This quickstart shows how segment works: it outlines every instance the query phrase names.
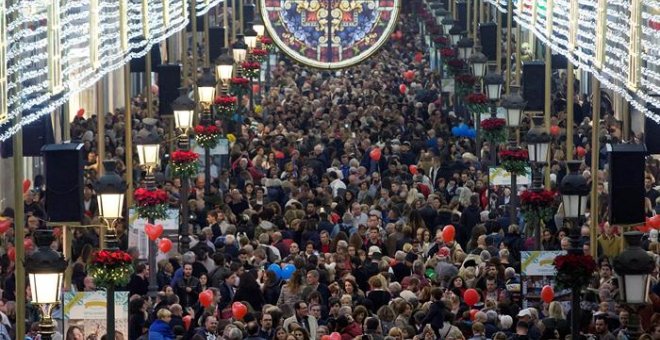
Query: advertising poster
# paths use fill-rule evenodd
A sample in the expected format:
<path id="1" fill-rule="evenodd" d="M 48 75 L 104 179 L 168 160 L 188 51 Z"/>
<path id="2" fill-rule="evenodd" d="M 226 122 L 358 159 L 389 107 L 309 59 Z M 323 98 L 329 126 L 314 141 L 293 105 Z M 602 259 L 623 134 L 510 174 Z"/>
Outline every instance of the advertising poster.
<path id="1" fill-rule="evenodd" d="M 106 291 L 95 291 L 93 292 L 79 292 L 75 293 L 69 292 L 64 293 L 63 299 L 64 313 L 64 329 L 65 339 L 74 339 L 81 333 L 84 339 L 99 339 L 106 334 Z M 115 327 L 117 339 L 128 339 L 128 292 L 124 291 L 120 292 L 115 292 Z"/>
<path id="2" fill-rule="evenodd" d="M 554 278 L 556 271 L 553 262 L 555 258 L 560 255 L 564 255 L 565 251 L 521 251 L 521 276 L 523 303 L 523 308 L 532 307 L 536 307 L 542 303 L 540 296 L 542 288 L 546 285 L 555 286 Z M 570 295 L 570 291 L 561 291 L 555 290 L 555 300 L 560 301 L 565 308 L 570 308 L 570 302 L 566 301 Z"/>

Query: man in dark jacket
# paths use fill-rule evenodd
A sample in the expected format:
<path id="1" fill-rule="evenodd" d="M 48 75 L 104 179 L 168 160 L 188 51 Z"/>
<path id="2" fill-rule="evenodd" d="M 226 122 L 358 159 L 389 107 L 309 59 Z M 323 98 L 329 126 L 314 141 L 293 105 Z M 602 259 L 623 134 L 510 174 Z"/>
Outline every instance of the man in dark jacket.
<path id="1" fill-rule="evenodd" d="M 467 249 L 467 244 L 470 238 L 471 233 L 473 228 L 480 222 L 480 214 L 481 210 L 479 206 L 479 198 L 478 194 L 473 194 L 470 198 L 470 205 L 465 209 L 461 215 L 460 224 L 462 226 L 459 230 L 457 240 L 461 245 L 463 249 Z"/>
<path id="2" fill-rule="evenodd" d="M 191 263 L 186 263 L 183 267 L 183 277 L 178 281 L 176 286 L 175 291 L 180 300 L 180 303 L 184 309 L 193 306 L 197 302 L 199 293 L 201 292 L 201 288 L 200 283 L 198 279 L 192 275 L 193 271 L 193 267 Z"/>
<path id="3" fill-rule="evenodd" d="M 441 301 L 443 297 L 443 292 L 442 288 L 438 287 L 434 287 L 431 291 L 431 300 L 432 302 L 427 313 L 421 323 L 422 329 L 425 325 L 430 324 L 435 331 L 437 336 L 441 335 L 437 332 L 443 328 L 444 319 L 447 312 L 447 309 L 444 303 Z"/>

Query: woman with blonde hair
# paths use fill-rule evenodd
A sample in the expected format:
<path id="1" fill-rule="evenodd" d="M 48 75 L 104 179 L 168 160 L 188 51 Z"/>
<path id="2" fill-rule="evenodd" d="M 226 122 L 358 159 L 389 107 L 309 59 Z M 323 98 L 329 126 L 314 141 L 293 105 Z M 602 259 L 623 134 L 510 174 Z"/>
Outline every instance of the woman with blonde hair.
<path id="1" fill-rule="evenodd" d="M 554 338 L 557 332 L 562 340 L 566 335 L 570 334 L 570 325 L 566 318 L 563 308 L 560 302 L 554 301 L 549 304 L 548 310 L 548 317 L 543 319 L 542 322 L 544 326 L 543 338 Z"/>

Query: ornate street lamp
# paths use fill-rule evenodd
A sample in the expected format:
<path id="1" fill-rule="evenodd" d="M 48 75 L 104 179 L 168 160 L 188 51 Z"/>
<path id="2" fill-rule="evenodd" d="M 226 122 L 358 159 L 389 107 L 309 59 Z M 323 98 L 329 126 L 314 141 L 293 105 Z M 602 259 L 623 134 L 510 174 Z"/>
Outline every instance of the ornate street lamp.
<path id="1" fill-rule="evenodd" d="M 586 210 L 586 203 L 590 192 L 590 188 L 585 177 L 579 174 L 581 161 L 568 161 L 567 164 L 569 172 L 562 180 L 559 188 L 562 196 L 562 204 L 565 221 L 571 220 L 570 238 L 571 246 L 569 253 L 577 255 L 583 254 L 583 251 L 580 240 L 580 230 L 579 223 Z M 577 339 L 579 335 L 580 323 L 580 308 L 573 308 L 571 314 L 571 320 L 572 338 Z M 573 288 L 572 295 L 572 306 L 580 306 L 580 292 L 577 288 Z"/>
<path id="2" fill-rule="evenodd" d="M 439 9 L 435 11 L 436 19 L 436 23 L 438 26 L 442 26 L 443 25 L 443 21 L 449 14 L 449 13 L 446 9 L 442 8 Z"/>
<path id="3" fill-rule="evenodd" d="M 543 177 L 541 173 L 541 170 L 548 160 L 550 141 L 551 139 L 549 135 L 543 128 L 544 117 L 532 117 L 533 123 L 533 127 L 530 129 L 525 137 L 527 144 L 529 159 L 532 166 L 532 190 L 537 192 L 542 190 Z M 540 225 L 535 225 L 535 245 L 537 250 L 541 250 L 541 240 Z"/>
<path id="4" fill-rule="evenodd" d="M 462 59 L 467 61 L 471 57 L 473 50 L 474 43 L 473 40 L 467 37 L 463 37 L 458 41 L 457 45 L 459 53 L 459 57 Z"/>
<path id="5" fill-rule="evenodd" d="M 450 33 L 450 31 L 455 22 L 453 18 L 449 17 L 445 17 L 441 22 L 443 29 L 444 36 L 445 35 L 449 35 Z"/>
<path id="6" fill-rule="evenodd" d="M 136 142 L 138 153 L 139 162 L 142 167 L 146 169 L 145 183 L 148 190 L 152 191 L 156 190 L 156 186 L 154 173 L 160 162 L 160 140 L 158 136 L 154 134 L 144 135 L 138 135 Z M 156 280 L 156 253 L 157 251 L 155 242 L 149 242 L 149 250 L 148 261 L 150 270 L 149 277 L 149 293 L 154 296 L 158 288 Z M 152 219 L 148 219 L 148 223 L 153 224 L 156 222 Z"/>
<path id="7" fill-rule="evenodd" d="M 518 128 L 520 125 L 522 116 L 527 103 L 518 93 L 514 93 L 509 95 L 503 96 L 501 101 L 501 105 L 506 111 L 506 115 L 507 125 L 512 128 Z M 500 94 L 501 92 L 501 84 L 500 86 Z"/>
<path id="8" fill-rule="evenodd" d="M 253 24 L 249 22 L 248 24 L 247 22 L 247 28 L 246 28 L 244 33 L 245 37 L 245 42 L 249 50 L 251 50 L 255 48 L 257 43 L 257 38 L 258 34 L 256 30 L 253 28 Z"/>
<path id="9" fill-rule="evenodd" d="M 450 28 L 448 32 L 451 38 L 451 44 L 453 45 L 457 45 L 463 34 L 463 28 L 456 22 L 454 22 L 453 26 Z"/>
<path id="10" fill-rule="evenodd" d="M 99 210 L 99 216 L 105 223 L 107 227 L 105 238 L 105 247 L 110 249 L 118 247 L 115 225 L 117 219 L 122 218 L 123 214 L 124 198 L 127 186 L 125 182 L 116 171 L 116 160 L 104 160 L 103 165 L 105 170 L 104 175 L 99 178 L 96 184 L 97 199 Z"/>
<path id="11" fill-rule="evenodd" d="M 264 36 L 265 32 L 265 26 L 261 17 L 258 13 L 254 18 L 253 22 L 252 27 L 256 32 L 258 37 Z"/>
<path id="12" fill-rule="evenodd" d="M 204 110 L 210 109 L 210 107 L 213 102 L 215 97 L 216 87 L 217 82 L 210 70 L 210 68 L 204 68 L 204 70 L 197 82 L 198 97 L 201 104 Z"/>
<path id="13" fill-rule="evenodd" d="M 180 95 L 172 104 L 175 118 L 176 126 L 181 132 L 178 138 L 178 148 L 184 151 L 188 151 L 190 147 L 188 131 L 192 127 L 193 123 L 196 104 L 193 100 L 188 97 L 186 88 L 180 88 Z M 182 221 L 181 222 L 180 233 L 181 237 L 180 246 L 181 253 L 185 253 L 188 249 L 190 243 L 190 239 L 188 234 L 189 214 L 189 206 L 186 199 L 180 199 Z M 181 198 L 188 197 L 190 185 L 188 178 L 182 178 L 181 185 Z"/>
<path id="14" fill-rule="evenodd" d="M 234 59 L 227 48 L 223 48 L 219 57 L 215 60 L 216 66 L 216 74 L 217 80 L 221 83 L 223 87 L 222 91 L 228 91 L 229 82 L 232 78 L 234 67 Z"/>
<path id="15" fill-rule="evenodd" d="M 643 235 L 640 231 L 624 232 L 624 237 L 628 245 L 626 249 L 613 260 L 613 268 L 618 278 L 619 286 L 620 298 L 627 306 L 630 312 L 629 329 L 629 337 L 636 340 L 641 335 L 640 328 L 639 309 L 646 305 L 650 283 L 649 276 L 653 271 L 655 267 L 655 261 L 648 253 L 641 248 L 641 240 Z"/>
<path id="16" fill-rule="evenodd" d="M 478 78 L 481 79 L 486 75 L 488 59 L 486 55 L 481 52 L 481 46 L 475 46 L 474 51 L 469 58 L 469 60 L 472 65 L 472 75 Z"/>
<path id="17" fill-rule="evenodd" d="M 234 61 L 239 64 L 243 63 L 245 61 L 248 47 L 244 40 L 244 35 L 240 34 L 236 34 L 236 40 L 232 45 L 232 50 Z"/>
<path id="18" fill-rule="evenodd" d="M 483 78 L 485 87 L 485 91 L 488 98 L 493 103 L 500 100 L 502 87 L 504 80 L 501 74 L 493 71 L 489 71 Z M 493 111 L 492 113 L 497 113 Z"/>
<path id="19" fill-rule="evenodd" d="M 52 318 L 51 312 L 55 306 L 61 302 L 61 295 L 64 272 L 69 264 L 61 253 L 53 251 L 50 247 L 54 238 L 51 230 L 39 230 L 35 232 L 34 237 L 38 250 L 25 260 L 25 270 L 29 280 L 32 303 L 39 306 L 42 314 L 39 324 L 39 333 L 42 340 L 50 340 L 55 332 L 56 326 Z"/>

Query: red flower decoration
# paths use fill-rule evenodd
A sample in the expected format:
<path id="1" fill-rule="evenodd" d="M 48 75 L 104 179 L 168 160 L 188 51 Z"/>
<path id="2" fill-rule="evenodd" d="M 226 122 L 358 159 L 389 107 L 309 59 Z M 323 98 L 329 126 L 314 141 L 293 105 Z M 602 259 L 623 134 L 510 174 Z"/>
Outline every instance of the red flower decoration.
<path id="1" fill-rule="evenodd" d="M 142 206 L 154 206 L 166 203 L 168 199 L 168 195 L 164 190 L 158 189 L 152 191 L 144 188 L 139 188 L 135 190 L 134 194 L 137 205 Z"/>
<path id="2" fill-rule="evenodd" d="M 119 250 L 113 251 L 105 250 L 101 250 L 94 253 L 92 260 L 92 265 L 102 265 L 117 266 L 130 265 L 133 259 L 129 254 L 123 251 Z"/>
<path id="3" fill-rule="evenodd" d="M 444 48 L 439 52 L 441 52 L 441 56 L 444 58 L 452 58 L 456 57 L 456 53 L 454 49 L 448 48 Z"/>
<path id="4" fill-rule="evenodd" d="M 268 51 L 264 49 L 260 49 L 254 48 L 256 49 L 252 49 L 251 54 L 255 56 L 266 56 L 268 53 Z"/>
<path id="5" fill-rule="evenodd" d="M 235 77 L 230 80 L 231 85 L 242 87 L 246 87 L 249 86 L 249 79 L 242 77 Z"/>
<path id="6" fill-rule="evenodd" d="M 529 205 L 537 207 L 545 207 L 551 205 L 554 201 L 555 195 L 555 191 L 544 190 L 539 192 L 535 192 L 531 190 L 527 190 L 522 192 L 520 196 L 521 204 L 525 205 Z"/>
<path id="7" fill-rule="evenodd" d="M 241 65 L 244 70 L 257 70 L 261 68 L 260 63 L 252 61 L 246 61 L 241 64 Z"/>
<path id="8" fill-rule="evenodd" d="M 516 150 L 506 150 L 500 151 L 498 155 L 502 161 L 527 161 L 528 159 L 528 151 L 524 149 L 518 149 Z"/>
<path id="9" fill-rule="evenodd" d="M 192 151 L 177 150 L 177 151 L 172 152 L 171 157 L 172 162 L 179 163 L 190 163 L 198 160 L 200 156 L 196 153 Z"/>
<path id="10" fill-rule="evenodd" d="M 439 36 L 435 38 L 434 41 L 436 44 L 447 45 L 449 41 L 446 37 L 442 36 Z"/>
<path id="11" fill-rule="evenodd" d="M 490 118 L 483 120 L 480 124 L 480 125 L 482 129 L 487 131 L 489 130 L 493 130 L 502 128 L 506 125 L 506 121 L 505 119 L 497 118 Z"/>
<path id="12" fill-rule="evenodd" d="M 238 100 L 237 101 L 237 97 L 233 96 L 216 96 L 214 103 L 217 105 L 224 106 L 232 106 L 236 104 Z"/>
<path id="13" fill-rule="evenodd" d="M 273 40 L 271 38 L 264 36 L 263 35 L 260 39 L 260 42 L 265 45 L 269 45 L 273 43 Z"/>
<path id="14" fill-rule="evenodd" d="M 194 129 L 196 135 L 208 135 L 219 134 L 220 132 L 219 128 L 215 125 L 196 125 Z"/>
<path id="15" fill-rule="evenodd" d="M 464 67 L 464 63 L 462 60 L 458 59 L 454 59 L 449 61 L 448 60 L 447 65 L 450 67 L 454 69 L 463 69 Z"/>
<path id="16" fill-rule="evenodd" d="M 455 81 L 460 85 L 465 86 L 472 86 L 476 83 L 476 79 L 474 76 L 466 74 L 462 74 L 455 77 Z"/>
<path id="17" fill-rule="evenodd" d="M 485 94 L 481 93 L 472 93 L 468 95 L 467 95 L 465 99 L 468 104 L 484 104 L 488 103 L 488 98 Z"/>

